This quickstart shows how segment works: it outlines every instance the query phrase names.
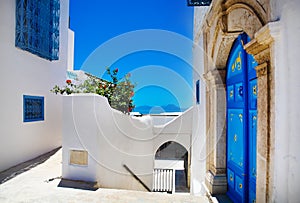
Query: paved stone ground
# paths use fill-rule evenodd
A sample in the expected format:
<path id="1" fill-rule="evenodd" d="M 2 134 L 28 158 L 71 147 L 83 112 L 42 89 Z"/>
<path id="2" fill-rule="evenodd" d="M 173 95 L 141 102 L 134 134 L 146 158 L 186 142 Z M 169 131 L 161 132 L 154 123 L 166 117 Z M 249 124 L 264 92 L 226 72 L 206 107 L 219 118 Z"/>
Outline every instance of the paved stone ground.
<path id="1" fill-rule="evenodd" d="M 61 179 L 61 150 L 52 152 L 55 154 L 49 154 L 38 159 L 16 167 L 0 173 L 0 202 L 49 202 L 53 203 L 58 202 L 90 202 L 113 203 L 153 203 L 151 202 L 160 203 L 182 203 L 180 202 L 189 203 L 205 203 L 209 202 L 208 198 L 203 196 L 190 196 L 192 195 L 153 193 L 136 191 L 109 189 L 100 188 L 94 191 L 90 190 L 76 189 L 69 187 L 68 182 L 64 182 L 64 187 L 60 187 L 57 185 L 62 185 L 63 181 Z"/>

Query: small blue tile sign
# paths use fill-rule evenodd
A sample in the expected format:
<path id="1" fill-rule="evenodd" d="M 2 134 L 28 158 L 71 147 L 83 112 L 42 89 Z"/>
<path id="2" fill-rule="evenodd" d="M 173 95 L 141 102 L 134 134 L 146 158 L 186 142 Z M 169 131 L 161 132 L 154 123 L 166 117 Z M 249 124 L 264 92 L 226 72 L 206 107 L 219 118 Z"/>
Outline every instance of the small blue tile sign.
<path id="1" fill-rule="evenodd" d="M 211 2 L 211 0 L 187 0 L 188 7 L 189 6 L 209 6 Z"/>

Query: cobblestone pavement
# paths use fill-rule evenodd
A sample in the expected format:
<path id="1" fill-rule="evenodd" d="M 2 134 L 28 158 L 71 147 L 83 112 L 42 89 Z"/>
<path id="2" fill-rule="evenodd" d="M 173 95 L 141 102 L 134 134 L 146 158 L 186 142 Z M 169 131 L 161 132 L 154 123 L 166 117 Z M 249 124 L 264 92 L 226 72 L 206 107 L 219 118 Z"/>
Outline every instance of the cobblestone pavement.
<path id="1" fill-rule="evenodd" d="M 32 163 L 28 163 L 24 166 L 25 170 L 20 173 L 20 169 L 13 169 L 0 173 L 0 202 L 49 202 L 53 203 L 58 202 L 90 202 L 113 203 L 153 203 L 151 202 L 160 203 L 182 203 L 180 202 L 189 203 L 205 203 L 209 202 L 208 198 L 203 196 L 193 196 L 186 194 L 173 194 L 153 193 L 137 191 L 106 189 L 100 188 L 94 191 L 90 190 L 76 189 L 68 187 L 57 187 L 61 182 L 61 150 L 58 150 L 56 153 L 48 155 L 49 159 L 39 158 L 40 162 L 33 161 Z M 5 178 L 4 176 L 8 177 L 10 178 Z"/>

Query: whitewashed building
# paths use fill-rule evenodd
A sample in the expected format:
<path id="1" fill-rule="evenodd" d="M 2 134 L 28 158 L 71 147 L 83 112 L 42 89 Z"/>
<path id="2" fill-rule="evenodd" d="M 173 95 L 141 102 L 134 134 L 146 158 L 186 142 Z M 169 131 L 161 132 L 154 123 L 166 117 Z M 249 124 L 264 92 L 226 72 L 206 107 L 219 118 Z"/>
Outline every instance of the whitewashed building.
<path id="1" fill-rule="evenodd" d="M 0 0 L 0 73 L 1 77 L 0 84 L 1 99 L 0 112 L 0 121 L 1 125 L 0 140 L 0 172 L 22 162 L 29 160 L 60 146 L 61 146 L 62 114 L 62 98 L 50 92 L 54 85 L 60 85 L 64 83 L 66 75 L 68 54 L 68 36 L 69 0 L 45 0 L 41 1 L 33 0 Z"/>
<path id="2" fill-rule="evenodd" d="M 69 0 L 49 0 L 45 1 L 29 0 L 1 0 L 0 5 L 0 18 L 1 114 L 0 171 L 35 157 L 64 144 L 62 173 L 63 178 L 98 182 L 103 187 L 130 189 L 144 189 L 127 171 L 124 164 L 134 171 L 149 188 L 153 188 L 153 174 L 155 154 L 160 146 L 171 141 L 179 143 L 189 152 L 188 163 L 191 194 L 203 194 L 206 189 L 211 194 L 226 194 L 236 202 L 297 202 L 300 178 L 299 171 L 300 166 L 299 105 L 300 95 L 298 78 L 300 74 L 298 55 L 300 48 L 300 0 L 231 0 L 225 1 L 213 0 L 209 7 L 195 7 L 194 32 L 194 79 L 195 98 L 194 107 L 169 123 L 162 125 L 155 125 L 130 117 L 110 108 L 106 99 L 97 95 L 74 95 L 62 97 L 51 94 L 50 89 L 65 82 L 67 69 L 72 72 L 72 56 L 73 44 L 67 41 L 74 41 L 74 34 L 68 30 Z"/>

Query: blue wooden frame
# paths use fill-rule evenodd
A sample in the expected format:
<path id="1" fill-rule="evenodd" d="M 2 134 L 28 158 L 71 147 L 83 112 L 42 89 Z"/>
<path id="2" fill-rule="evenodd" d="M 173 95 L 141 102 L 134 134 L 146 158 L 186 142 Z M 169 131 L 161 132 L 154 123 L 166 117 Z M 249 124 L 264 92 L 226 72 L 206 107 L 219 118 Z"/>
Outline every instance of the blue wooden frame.
<path id="1" fill-rule="evenodd" d="M 23 95 L 23 122 L 27 122 L 42 121 L 44 120 L 44 97 L 40 96 L 37 96 Z"/>
<path id="2" fill-rule="evenodd" d="M 245 108 L 247 100 L 244 92 L 246 85 L 245 81 L 246 77 L 244 67 L 246 67 L 245 60 L 245 52 L 243 49 L 243 45 L 246 41 L 244 36 L 240 35 L 235 41 L 231 50 L 227 64 L 227 76 L 226 80 L 227 90 L 227 122 L 234 122 L 232 130 L 230 126 L 231 125 L 227 125 L 227 167 L 228 189 L 228 196 L 236 202 L 243 202 L 243 199 L 245 199 L 246 182 L 245 177 L 241 176 L 241 174 L 245 173 L 247 169 L 247 149 L 245 149 L 246 144 L 246 140 L 244 136 L 246 133 L 246 120 L 247 116 L 245 114 L 246 110 Z M 231 131 L 235 131 L 233 135 Z M 234 151 L 230 151 L 233 147 Z M 241 184 L 242 188 L 239 187 Z"/>

